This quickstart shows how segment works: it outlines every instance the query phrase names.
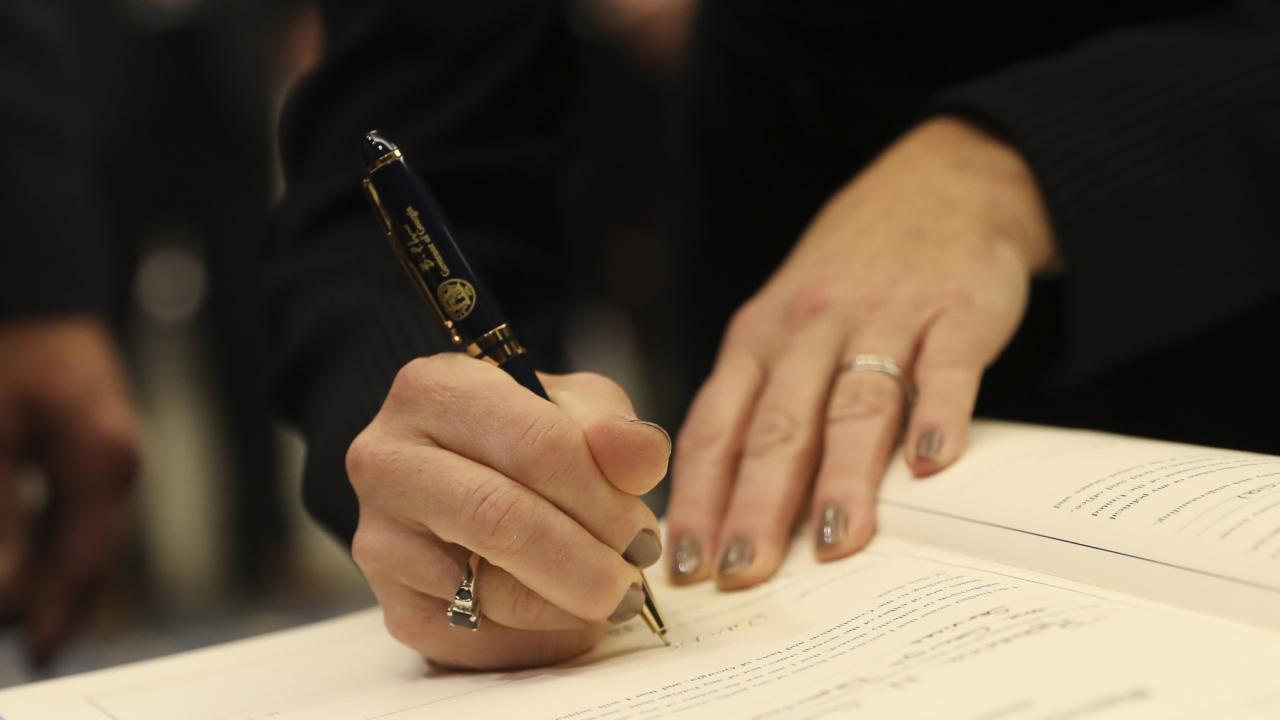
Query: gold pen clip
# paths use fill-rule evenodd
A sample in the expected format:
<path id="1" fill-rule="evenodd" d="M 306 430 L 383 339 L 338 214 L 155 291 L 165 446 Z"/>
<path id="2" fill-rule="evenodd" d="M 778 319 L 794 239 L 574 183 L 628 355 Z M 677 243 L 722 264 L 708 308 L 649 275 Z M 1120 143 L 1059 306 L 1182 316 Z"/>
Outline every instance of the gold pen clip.
<path id="1" fill-rule="evenodd" d="M 463 339 L 452 320 L 448 319 L 439 305 L 434 293 L 425 283 L 402 245 L 397 238 L 391 219 L 382 203 L 376 188 L 367 176 L 362 182 L 362 186 L 374 212 L 382 222 L 388 241 L 407 274 L 434 311 L 453 344 L 462 345 Z"/>
<path id="2" fill-rule="evenodd" d="M 374 212 L 381 221 L 388 238 L 394 245 L 395 241 L 393 225 L 381 202 L 380 197 L 370 179 L 366 177 L 362 181 L 362 186 Z"/>

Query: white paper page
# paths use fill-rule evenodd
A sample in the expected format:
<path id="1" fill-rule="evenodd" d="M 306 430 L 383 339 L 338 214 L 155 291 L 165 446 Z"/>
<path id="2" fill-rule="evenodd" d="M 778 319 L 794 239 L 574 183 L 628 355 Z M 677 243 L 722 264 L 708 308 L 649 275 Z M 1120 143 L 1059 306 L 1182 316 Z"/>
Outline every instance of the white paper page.
<path id="1" fill-rule="evenodd" d="M 979 421 L 972 429 L 969 448 L 955 466 L 927 480 L 914 480 L 896 460 L 881 490 L 881 516 L 886 533 L 1138 594 L 1280 630 L 1280 457 L 1078 431 Z"/>
<path id="2" fill-rule="evenodd" d="M 428 674 L 422 661 L 388 639 L 375 612 L 186 655 L 0 693 L 0 715 L 6 720 L 172 720 L 355 720 L 433 718 L 523 718 L 554 720 L 636 720 L 654 718 L 946 718 L 950 720 L 1093 720 L 1107 718 L 1274 718 L 1280 715 L 1280 690 L 1273 669 L 1280 666 L 1280 635 L 1158 606 L 1137 599 L 891 539 L 878 539 L 869 551 L 843 562 L 815 565 L 805 543 L 798 543 L 781 576 L 758 589 L 721 594 L 706 586 L 676 590 L 660 582 L 655 586 L 670 620 L 672 647 L 664 648 L 637 621 L 621 627 L 593 654 L 561 667 L 510 674 Z"/>

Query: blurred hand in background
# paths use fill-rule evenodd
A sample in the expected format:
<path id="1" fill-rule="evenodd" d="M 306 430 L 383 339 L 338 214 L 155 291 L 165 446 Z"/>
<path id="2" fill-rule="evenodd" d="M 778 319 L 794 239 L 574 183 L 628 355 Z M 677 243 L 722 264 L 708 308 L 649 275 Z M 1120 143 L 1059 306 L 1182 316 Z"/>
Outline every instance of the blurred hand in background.
<path id="1" fill-rule="evenodd" d="M 674 73 L 683 59 L 699 0 L 581 0 L 576 8 L 582 27 L 613 42 L 635 62 L 658 73 Z"/>
<path id="2" fill-rule="evenodd" d="M 0 616 L 23 623 L 30 661 L 38 667 L 47 666 L 58 647 L 73 628 L 94 586 L 112 567 L 127 528 L 128 493 L 138 466 L 139 431 L 121 360 L 104 324 L 88 317 L 0 321 Z M 43 490 L 25 480 L 28 468 L 37 470 L 45 479 Z"/>

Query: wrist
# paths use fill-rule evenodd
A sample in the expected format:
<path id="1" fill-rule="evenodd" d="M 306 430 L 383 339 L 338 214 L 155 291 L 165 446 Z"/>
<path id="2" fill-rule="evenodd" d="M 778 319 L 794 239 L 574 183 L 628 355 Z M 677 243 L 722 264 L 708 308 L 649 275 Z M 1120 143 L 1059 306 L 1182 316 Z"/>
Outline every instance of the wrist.
<path id="1" fill-rule="evenodd" d="M 957 179 L 980 191 L 983 197 L 978 206 L 991 224 L 991 237 L 1009 247 L 1031 275 L 1052 271 L 1061 264 L 1045 201 L 1030 166 L 1016 149 L 996 136 L 959 117 L 942 116 L 926 122 L 916 130 L 933 149 L 934 158 L 946 158 L 946 163 Z"/>

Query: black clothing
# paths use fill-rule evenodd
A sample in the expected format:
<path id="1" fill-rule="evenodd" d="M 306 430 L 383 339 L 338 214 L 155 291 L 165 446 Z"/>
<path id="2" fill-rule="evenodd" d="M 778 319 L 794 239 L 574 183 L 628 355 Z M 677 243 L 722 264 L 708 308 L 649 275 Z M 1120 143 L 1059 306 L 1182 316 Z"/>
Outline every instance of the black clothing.
<path id="1" fill-rule="evenodd" d="M 7 0 L 0 4 L 0 319 L 36 314 L 98 311 L 103 301 L 97 268 L 100 260 L 83 164 L 70 130 L 74 93 L 67 51 L 70 47 L 68 9 L 58 0 Z"/>
<path id="2" fill-rule="evenodd" d="M 690 360 L 684 377 L 691 390 L 704 375 L 727 316 L 770 275 L 821 203 L 905 129 L 935 113 L 958 113 L 1004 137 L 1027 157 L 1045 196 L 1067 271 L 1038 288 L 1022 333 L 985 380 L 980 409 L 1013 417 L 1280 451 L 1273 428 L 1280 383 L 1268 370 L 1277 343 L 1269 332 L 1280 289 L 1280 3 L 1189 0 L 1118 3 L 968 3 L 703 0 L 680 88 L 672 233 L 683 273 L 670 339 Z M 412 356 L 445 349 L 432 320 L 404 281 L 358 193 L 357 139 L 376 126 L 398 140 L 433 187 L 518 324 L 527 324 L 566 263 L 560 233 L 561 185 L 582 132 L 578 56 L 560 8 L 538 0 L 443 4 L 332 1 L 323 4 L 331 44 L 323 64 L 291 100 L 283 130 L 288 197 L 278 218 L 273 336 L 280 340 L 279 400 L 310 441 L 305 497 L 313 514 L 345 538 L 355 531 L 356 504 L 343 470 L 344 449 L 376 411 L 396 370 Z M 1209 360 L 1184 354 L 1208 347 L 1218 352 Z"/>
<path id="3" fill-rule="evenodd" d="M 256 323 L 260 305 L 251 289 L 271 202 L 272 175 L 268 49 L 284 3 L 241 0 L 219 2 L 172 23 L 122 3 L 93 0 L 0 0 L 0 322 L 67 314 L 95 316 L 123 335 L 135 319 L 131 282 L 138 257 L 167 247 L 198 255 L 206 271 L 207 297 L 191 328 L 208 335 L 207 363 L 216 387 L 217 417 L 225 423 L 229 506 L 227 535 L 238 578 L 256 582 L 267 576 L 273 548 L 287 535 L 263 365 L 264 343 Z"/>

